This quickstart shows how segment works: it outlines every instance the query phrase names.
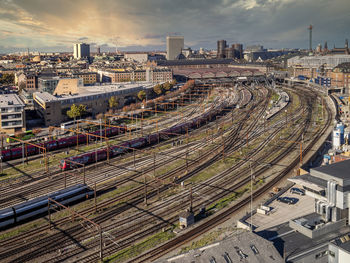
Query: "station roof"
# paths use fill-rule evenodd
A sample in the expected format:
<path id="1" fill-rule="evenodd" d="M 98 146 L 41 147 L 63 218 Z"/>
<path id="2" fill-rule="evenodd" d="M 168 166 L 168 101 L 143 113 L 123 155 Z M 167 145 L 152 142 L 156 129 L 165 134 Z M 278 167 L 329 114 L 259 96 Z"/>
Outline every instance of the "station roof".
<path id="1" fill-rule="evenodd" d="M 164 263 L 168 262 L 175 263 L 189 262 L 193 263 L 206 262 L 249 262 L 254 263 L 275 262 L 277 263 L 284 262 L 282 258 L 274 247 L 272 243 L 251 232 L 243 232 L 241 233 L 216 243 L 214 243 L 198 249 L 192 250 L 187 253 L 170 258 L 156 261 L 158 263 Z"/>

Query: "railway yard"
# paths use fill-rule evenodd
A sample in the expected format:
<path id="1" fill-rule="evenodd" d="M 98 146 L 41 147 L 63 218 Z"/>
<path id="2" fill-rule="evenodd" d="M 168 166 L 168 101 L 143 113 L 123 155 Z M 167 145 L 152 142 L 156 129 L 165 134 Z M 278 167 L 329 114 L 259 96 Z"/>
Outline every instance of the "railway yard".
<path id="1" fill-rule="evenodd" d="M 304 157 L 328 130 L 333 123 L 335 112 L 332 100 L 325 95 L 303 86 L 272 85 L 267 81 L 246 83 L 196 84 L 175 97 L 158 101 L 155 105 L 132 112 L 127 116 L 109 116 L 104 123 L 91 124 L 90 130 L 77 127 L 69 131 L 70 141 L 69 148 L 59 141 L 67 139 L 48 140 L 52 143 L 32 142 L 33 155 L 24 157 L 24 149 L 18 157 L 2 161 L 0 208 L 7 212 L 0 215 L 0 262 L 130 262 L 151 262 L 224 222 L 237 212 L 249 205 L 251 189 L 253 198 L 269 193 L 273 187 L 289 173 L 297 170 L 305 162 Z M 194 212 L 195 223 L 186 230 L 180 230 L 179 215 L 183 211 Z M 41 200 L 40 207 L 30 207 L 22 213 L 19 204 L 33 199 Z M 76 185 L 85 187 L 79 189 L 79 196 L 70 192 Z"/>

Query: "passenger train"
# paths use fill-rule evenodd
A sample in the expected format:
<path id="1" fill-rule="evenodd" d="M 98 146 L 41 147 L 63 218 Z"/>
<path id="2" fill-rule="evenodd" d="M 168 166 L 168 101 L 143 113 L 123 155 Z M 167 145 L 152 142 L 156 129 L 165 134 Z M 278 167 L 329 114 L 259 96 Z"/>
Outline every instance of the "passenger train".
<path id="1" fill-rule="evenodd" d="M 163 135 L 167 135 L 169 137 L 175 136 L 177 134 L 184 134 L 189 129 L 193 129 L 201 126 L 213 120 L 215 120 L 215 116 L 221 113 L 221 109 L 214 109 L 216 110 L 209 111 L 200 116 L 180 124 L 177 124 L 171 127 L 161 131 L 139 138 L 126 141 L 120 144 L 109 147 L 109 157 L 112 158 L 116 156 L 127 152 L 131 150 L 130 148 L 134 148 L 139 149 L 149 145 L 155 144 L 157 142 L 163 140 Z M 96 151 L 93 151 L 64 159 L 60 161 L 60 166 L 61 170 L 68 170 L 74 168 L 78 168 L 78 165 L 74 164 L 69 161 L 73 161 L 85 165 L 97 162 L 102 161 L 107 159 L 107 148 L 103 148 Z"/>
<path id="2" fill-rule="evenodd" d="M 87 185 L 83 184 L 78 184 L 67 188 L 50 194 L 45 196 L 40 197 L 18 204 L 12 207 L 7 208 L 0 210 L 0 229 L 3 229 L 15 224 L 24 222 L 39 215 L 47 213 L 48 209 L 48 197 L 64 205 L 68 205 L 79 200 L 86 199 L 93 195 L 93 190 L 89 189 Z"/>
<path id="3" fill-rule="evenodd" d="M 77 143 L 77 139 L 79 144 L 85 143 L 87 140 L 87 136 L 82 134 L 75 136 L 77 135 L 67 137 L 38 144 L 40 147 L 45 147 L 47 151 L 53 151 L 59 149 L 75 146 Z M 15 159 L 21 158 L 23 154 L 23 150 L 21 146 L 7 150 L 3 150 L 1 153 L 3 157 L 2 161 L 7 161 Z M 120 134 L 125 132 L 127 128 L 123 126 L 119 128 L 115 127 L 108 128 L 102 131 L 103 136 L 110 137 Z M 35 155 L 41 153 L 39 148 L 32 145 L 28 145 L 26 150 L 27 152 L 27 156 Z M 100 129 L 90 134 L 100 135 Z M 90 140 L 96 140 L 95 139 L 92 135 Z"/>

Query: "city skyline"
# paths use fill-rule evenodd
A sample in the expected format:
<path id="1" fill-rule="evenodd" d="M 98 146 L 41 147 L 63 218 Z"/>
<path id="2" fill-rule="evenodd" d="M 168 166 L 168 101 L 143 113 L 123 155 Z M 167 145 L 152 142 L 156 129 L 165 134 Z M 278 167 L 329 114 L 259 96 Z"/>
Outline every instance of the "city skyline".
<path id="1" fill-rule="evenodd" d="M 348 14 L 350 10 L 347 0 L 337 0 L 333 1 L 325 0 L 299 1 L 285 0 L 254 0 L 186 1 L 150 0 L 146 2 L 141 0 L 117 1 L 110 0 L 98 1 L 93 0 L 89 1 L 79 0 L 73 2 L 68 0 L 52 1 L 33 0 L 29 1 L 19 0 L 2 0 L 0 4 L 0 53 L 26 50 L 28 48 L 33 51 L 73 51 L 72 44 L 80 42 L 90 43 L 92 47 L 101 46 L 101 51 L 115 49 L 116 44 L 120 50 L 166 50 L 166 36 L 175 32 L 179 33 L 185 37 L 185 45 L 197 49 L 201 47 L 211 49 L 216 49 L 216 41 L 222 39 L 247 45 L 260 44 L 270 48 L 308 48 L 308 33 L 307 28 L 309 24 L 314 25 L 313 38 L 313 48 L 319 43 L 323 45 L 326 40 L 331 49 L 334 45 L 344 47 L 344 40 L 350 36 L 347 25 L 350 21 Z"/>

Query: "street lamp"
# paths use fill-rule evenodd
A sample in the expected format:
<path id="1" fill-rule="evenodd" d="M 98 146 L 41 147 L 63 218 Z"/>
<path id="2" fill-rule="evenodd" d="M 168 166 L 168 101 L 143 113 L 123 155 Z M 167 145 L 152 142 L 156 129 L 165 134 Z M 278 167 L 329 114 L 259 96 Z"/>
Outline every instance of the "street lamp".
<path id="1" fill-rule="evenodd" d="M 250 179 L 251 183 L 250 187 L 251 185 L 250 194 L 251 195 L 250 202 L 250 211 L 251 209 L 250 218 L 251 219 L 250 226 L 250 231 L 253 232 L 253 173 L 251 165 L 252 160 L 249 160 L 250 172 Z"/>

